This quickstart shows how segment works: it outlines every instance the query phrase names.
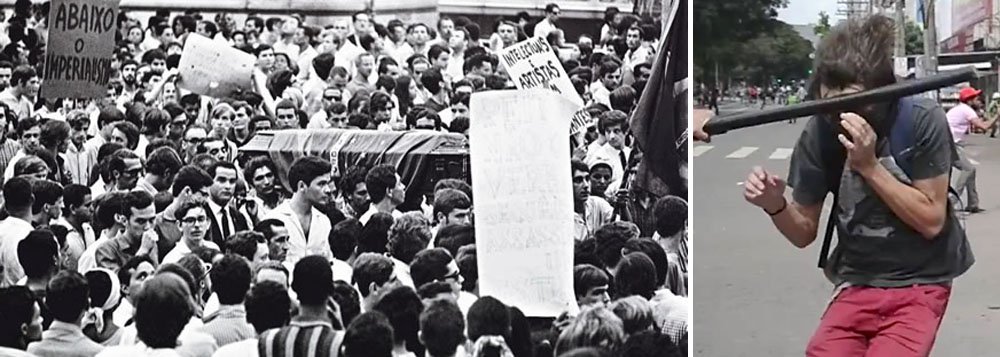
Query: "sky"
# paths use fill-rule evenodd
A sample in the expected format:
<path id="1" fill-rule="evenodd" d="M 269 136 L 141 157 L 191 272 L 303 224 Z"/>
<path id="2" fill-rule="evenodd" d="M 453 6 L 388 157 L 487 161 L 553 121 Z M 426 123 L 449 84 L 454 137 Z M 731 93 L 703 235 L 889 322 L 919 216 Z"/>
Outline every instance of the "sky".
<path id="1" fill-rule="evenodd" d="M 837 0 L 789 0 L 786 8 L 778 10 L 778 19 L 793 25 L 801 25 L 814 23 L 818 20 L 820 11 L 824 11 L 831 16 L 831 24 L 834 24 L 839 17 L 836 15 L 838 7 Z"/>

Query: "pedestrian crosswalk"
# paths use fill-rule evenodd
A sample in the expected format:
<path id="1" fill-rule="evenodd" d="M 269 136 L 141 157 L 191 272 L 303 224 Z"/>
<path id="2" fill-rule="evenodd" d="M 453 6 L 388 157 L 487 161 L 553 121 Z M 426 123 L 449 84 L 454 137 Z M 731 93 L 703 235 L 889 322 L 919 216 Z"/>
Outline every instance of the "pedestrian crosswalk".
<path id="1" fill-rule="evenodd" d="M 723 150 L 712 145 L 695 145 L 692 150 L 693 157 L 700 157 L 705 156 L 710 151 L 714 152 L 711 156 L 723 155 L 727 159 L 757 159 L 763 156 L 770 160 L 788 160 L 793 152 L 793 148 L 785 148 L 763 149 L 759 147 L 750 146 L 746 146 L 735 148 L 729 148 Z"/>

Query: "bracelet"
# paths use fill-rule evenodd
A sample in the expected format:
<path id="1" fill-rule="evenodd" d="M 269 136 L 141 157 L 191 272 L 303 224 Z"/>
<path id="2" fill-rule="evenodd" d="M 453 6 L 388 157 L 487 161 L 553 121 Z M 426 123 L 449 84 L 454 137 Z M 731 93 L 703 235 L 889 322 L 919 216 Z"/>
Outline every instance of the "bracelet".
<path id="1" fill-rule="evenodd" d="M 783 204 L 781 208 L 773 213 L 769 212 L 768 213 L 766 209 L 762 209 L 770 216 L 773 217 L 781 213 L 787 208 L 788 204 L 788 203 L 787 199 L 783 199 Z"/>

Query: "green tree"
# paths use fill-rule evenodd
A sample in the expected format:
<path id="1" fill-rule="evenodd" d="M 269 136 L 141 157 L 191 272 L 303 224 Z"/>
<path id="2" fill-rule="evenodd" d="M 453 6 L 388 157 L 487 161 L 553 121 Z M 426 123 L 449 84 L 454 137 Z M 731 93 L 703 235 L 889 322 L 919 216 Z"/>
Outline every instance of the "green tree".
<path id="1" fill-rule="evenodd" d="M 716 63 L 721 71 L 720 76 L 725 76 L 739 65 L 741 51 L 745 43 L 761 34 L 770 32 L 773 20 L 777 15 L 777 9 L 787 6 L 787 0 L 693 0 L 693 21 L 692 28 L 694 38 L 693 49 L 695 79 L 702 82 L 705 77 L 714 76 Z"/>
<path id="2" fill-rule="evenodd" d="M 791 80 L 804 79 L 812 65 L 809 55 L 813 52 L 812 44 L 796 32 L 792 26 L 777 20 L 773 20 L 772 31 L 760 35 L 746 42 L 742 47 L 740 56 L 743 60 L 735 74 L 754 83 L 769 83 L 774 79 Z"/>
<path id="3" fill-rule="evenodd" d="M 905 25 L 906 53 L 908 55 L 918 55 L 924 53 L 923 30 L 915 23 L 911 21 L 907 21 Z"/>
<path id="4" fill-rule="evenodd" d="M 815 24 L 813 30 L 816 35 L 821 37 L 825 36 L 829 32 L 831 28 L 830 19 L 829 15 L 825 12 L 819 12 L 819 19 L 816 25 Z"/>

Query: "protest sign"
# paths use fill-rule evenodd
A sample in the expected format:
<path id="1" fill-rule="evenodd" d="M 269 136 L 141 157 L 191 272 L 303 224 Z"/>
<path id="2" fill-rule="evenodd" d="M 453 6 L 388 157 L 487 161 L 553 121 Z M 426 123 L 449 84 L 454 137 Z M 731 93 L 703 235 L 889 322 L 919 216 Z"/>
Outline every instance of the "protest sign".
<path id="1" fill-rule="evenodd" d="M 573 135 L 579 134 L 579 133 L 596 124 L 596 118 L 592 117 L 586 108 L 582 108 L 573 114 L 571 122 L 571 129 L 570 134 Z"/>
<path id="2" fill-rule="evenodd" d="M 507 304 L 520 307 L 528 317 L 554 317 L 564 311 L 574 311 L 576 305 L 573 284 L 574 217 L 569 148 L 566 141 L 569 121 L 577 106 L 557 93 L 541 88 L 523 90 L 493 91 L 473 94 L 470 103 L 471 117 L 478 118 L 470 123 L 470 167 L 475 198 L 476 232 L 480 294 L 495 297 Z"/>
<path id="3" fill-rule="evenodd" d="M 107 96 L 108 84 L 115 69 L 111 67 L 112 56 L 115 44 L 115 33 L 117 32 L 118 0 L 53 0 L 50 8 L 47 46 L 40 93 L 46 98 L 102 98 Z"/>
<path id="4" fill-rule="evenodd" d="M 544 38 L 532 38 L 503 49 L 499 52 L 499 62 L 505 68 L 518 89 L 528 89 L 538 87 L 546 87 L 559 93 L 578 107 L 583 106 L 583 101 L 577 93 L 573 85 L 552 48 Z"/>
<path id="5" fill-rule="evenodd" d="M 227 45 L 222 45 L 218 42 L 196 34 L 189 34 L 184 47 L 178 67 L 180 77 L 178 87 L 189 90 L 198 94 L 214 97 L 226 97 L 239 90 L 247 91 L 252 89 L 251 75 L 256 63 L 256 58 L 252 55 Z"/>

